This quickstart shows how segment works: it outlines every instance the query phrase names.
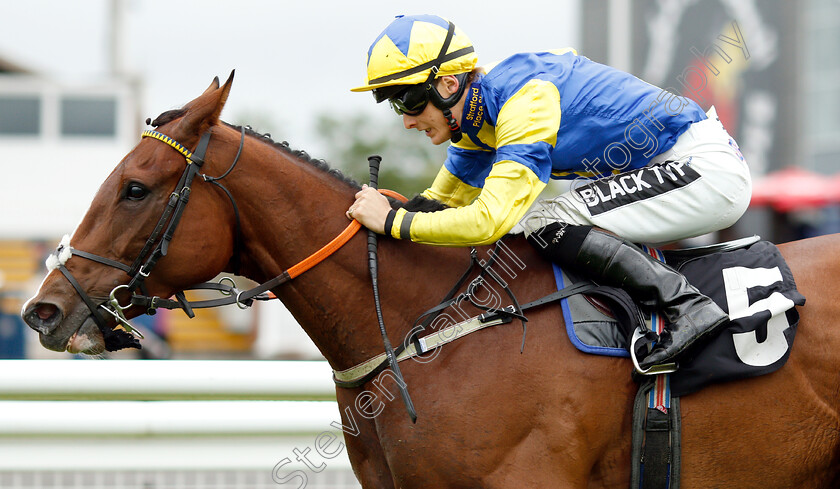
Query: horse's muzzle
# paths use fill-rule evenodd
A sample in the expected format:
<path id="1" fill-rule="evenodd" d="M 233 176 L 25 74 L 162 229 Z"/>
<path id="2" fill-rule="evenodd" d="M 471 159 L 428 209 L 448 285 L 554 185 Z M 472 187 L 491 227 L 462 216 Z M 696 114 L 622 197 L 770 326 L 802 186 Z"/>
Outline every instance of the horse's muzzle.
<path id="1" fill-rule="evenodd" d="M 28 326 L 42 335 L 51 335 L 61 323 L 64 316 L 59 307 L 53 304 L 45 302 L 41 302 L 32 304 L 25 308 L 22 314 L 23 319 Z"/>
<path id="2" fill-rule="evenodd" d="M 61 306 L 49 301 L 42 300 L 25 305 L 21 315 L 30 328 L 38 332 L 40 343 L 47 349 L 60 352 L 68 351 L 74 353 L 98 354 L 105 350 L 104 339 L 95 322 L 84 304 L 71 310 L 69 314 L 64 312 Z"/>

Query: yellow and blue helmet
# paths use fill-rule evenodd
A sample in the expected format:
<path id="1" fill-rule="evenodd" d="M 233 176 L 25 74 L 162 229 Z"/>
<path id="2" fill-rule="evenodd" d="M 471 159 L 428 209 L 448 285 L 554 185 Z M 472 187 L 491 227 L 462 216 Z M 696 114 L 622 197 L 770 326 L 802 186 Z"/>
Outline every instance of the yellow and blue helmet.
<path id="1" fill-rule="evenodd" d="M 477 64 L 477 58 L 471 41 L 462 31 L 447 20 L 435 15 L 416 15 L 414 16 L 399 16 L 378 36 L 369 49 L 367 63 L 367 84 L 350 90 L 356 92 L 368 91 L 398 85 L 413 85 L 431 81 L 436 77 L 471 72 Z"/>

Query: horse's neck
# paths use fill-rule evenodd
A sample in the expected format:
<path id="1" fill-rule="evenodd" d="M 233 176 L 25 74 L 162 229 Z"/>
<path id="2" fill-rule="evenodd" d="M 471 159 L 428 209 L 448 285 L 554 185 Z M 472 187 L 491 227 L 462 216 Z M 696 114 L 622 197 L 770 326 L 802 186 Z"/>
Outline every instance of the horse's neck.
<path id="1" fill-rule="evenodd" d="M 297 160 L 284 152 L 261 145 L 248 157 L 244 157 L 230 185 L 241 212 L 243 239 L 242 274 L 260 282 L 273 278 L 319 249 L 340 233 L 349 223 L 343 214 L 353 201 L 354 188 L 307 162 Z M 349 243 L 309 271 L 276 289 L 276 293 L 334 368 L 346 368 L 382 352 L 382 340 L 379 334 L 372 297 L 370 277 L 367 267 L 366 234 L 363 229 Z M 452 251 L 396 245 L 383 239 L 381 250 L 382 269 L 379 282 L 389 284 L 387 291 L 383 291 L 386 310 L 392 305 L 415 301 L 427 286 L 416 283 L 440 274 L 440 256 L 453 257 Z M 385 316 L 394 343 L 400 343 L 412 319 L 404 317 L 395 318 L 393 312 Z M 393 287 L 395 279 L 402 282 L 404 287 Z M 427 302 L 440 293 L 436 287 Z M 405 284 L 406 275 L 412 278 L 411 285 Z M 466 260 L 453 260 L 466 266 Z M 464 249 L 457 256 L 467 256 Z"/>
<path id="2" fill-rule="evenodd" d="M 237 178 L 231 190 L 240 209 L 243 239 L 242 270 L 248 277 L 261 282 L 272 278 L 307 257 L 341 232 L 349 223 L 344 216 L 344 211 L 352 203 L 354 190 L 342 181 L 332 178 L 325 172 L 280 150 L 262 144 L 259 151 L 243 157 L 242 166 L 236 173 Z"/>

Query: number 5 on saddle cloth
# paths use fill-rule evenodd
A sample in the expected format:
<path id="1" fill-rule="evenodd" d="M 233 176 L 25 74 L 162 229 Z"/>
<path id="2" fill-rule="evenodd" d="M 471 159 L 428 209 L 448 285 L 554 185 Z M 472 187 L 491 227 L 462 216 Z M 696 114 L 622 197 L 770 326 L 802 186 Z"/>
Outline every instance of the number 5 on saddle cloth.
<path id="1" fill-rule="evenodd" d="M 677 358 L 678 368 L 670 377 L 671 395 L 677 397 L 692 393 L 711 383 L 727 381 L 767 374 L 783 366 L 789 356 L 799 319 L 795 305 L 804 305 L 805 299 L 797 290 L 792 273 L 776 247 L 770 242 L 749 238 L 738 242 L 688 250 L 672 251 L 646 249 L 650 254 L 680 271 L 699 291 L 714 300 L 730 316 L 730 322 L 718 334 L 698 342 Z M 577 295 L 561 301 L 569 338 L 579 350 L 592 354 L 629 357 L 629 339 L 632 332 L 624 330 L 624 326 L 590 302 L 585 296 Z M 555 278 L 559 289 L 569 285 L 574 278 L 555 265 Z M 653 329 L 658 318 L 655 311 L 645 311 Z"/>

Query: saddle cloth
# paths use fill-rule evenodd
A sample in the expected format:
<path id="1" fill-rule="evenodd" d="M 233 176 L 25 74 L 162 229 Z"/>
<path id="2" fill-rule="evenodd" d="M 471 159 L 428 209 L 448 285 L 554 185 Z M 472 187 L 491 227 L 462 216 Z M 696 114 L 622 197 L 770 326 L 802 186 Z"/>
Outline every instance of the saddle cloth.
<path id="1" fill-rule="evenodd" d="M 651 250 L 653 254 L 684 274 L 692 285 L 716 302 L 730 317 L 730 323 L 713 337 L 701 340 L 677 358 L 679 370 L 671 375 L 672 396 L 682 396 L 696 391 L 709 384 L 768 374 L 783 366 L 790 354 L 800 316 L 795 307 L 804 305 L 805 299 L 797 290 L 793 275 L 775 245 L 766 241 L 759 241 L 744 248 L 707 254 L 684 254 Z M 572 343 L 583 352 L 600 355 L 629 357 L 629 335 L 625 327 L 582 294 L 561 301 L 567 332 Z M 554 265 L 558 289 L 570 285 L 576 278 Z"/>

